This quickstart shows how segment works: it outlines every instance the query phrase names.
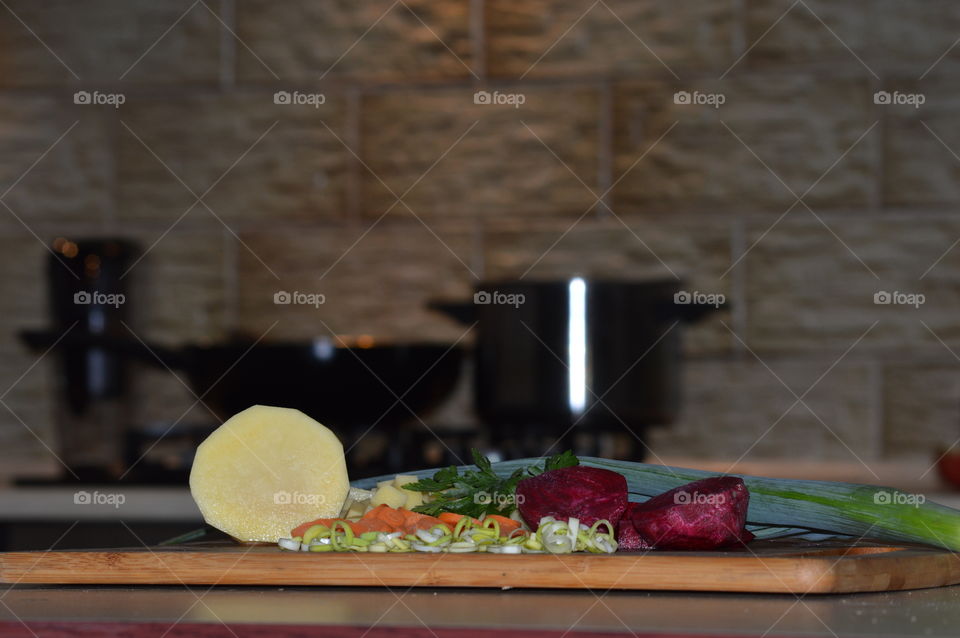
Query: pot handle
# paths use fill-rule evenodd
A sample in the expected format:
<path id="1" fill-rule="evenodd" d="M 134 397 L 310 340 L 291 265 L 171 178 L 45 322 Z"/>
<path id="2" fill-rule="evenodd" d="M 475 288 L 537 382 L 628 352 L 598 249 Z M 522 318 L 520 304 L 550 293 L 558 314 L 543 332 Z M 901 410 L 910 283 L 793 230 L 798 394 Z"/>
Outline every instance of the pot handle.
<path id="1" fill-rule="evenodd" d="M 665 304 L 662 308 L 663 316 L 670 320 L 678 320 L 684 323 L 692 324 L 700 322 L 709 316 L 724 309 L 729 309 L 730 304 L 725 301 L 717 305 L 701 304 L 685 304 L 671 303 Z"/>
<path id="2" fill-rule="evenodd" d="M 185 369 L 188 363 L 185 351 L 170 348 L 154 344 L 148 345 L 134 339 L 120 338 L 108 335 L 84 333 L 70 334 L 62 338 L 52 332 L 43 330 L 21 330 L 18 335 L 21 342 L 33 351 L 40 351 L 53 347 L 79 347 L 100 348 L 116 355 L 156 366 L 177 369 Z"/>

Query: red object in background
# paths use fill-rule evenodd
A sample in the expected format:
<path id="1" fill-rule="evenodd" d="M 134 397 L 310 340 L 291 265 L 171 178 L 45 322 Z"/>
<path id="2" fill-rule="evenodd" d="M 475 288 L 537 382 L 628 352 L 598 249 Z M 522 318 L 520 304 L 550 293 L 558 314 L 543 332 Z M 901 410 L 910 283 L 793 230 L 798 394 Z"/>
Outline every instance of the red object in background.
<path id="1" fill-rule="evenodd" d="M 947 450 L 938 458 L 937 465 L 938 472 L 941 478 L 955 488 L 960 488 L 960 450 Z"/>
<path id="2" fill-rule="evenodd" d="M 516 488 L 517 506 L 523 518 L 532 529 L 536 530 L 542 517 L 551 516 L 559 520 L 564 520 L 574 517 L 579 519 L 580 523 L 589 526 L 599 520 L 606 520 L 615 526 L 627 508 L 627 480 L 619 473 L 603 469 L 584 466 L 575 466 L 547 471 L 537 476 L 521 480 Z"/>

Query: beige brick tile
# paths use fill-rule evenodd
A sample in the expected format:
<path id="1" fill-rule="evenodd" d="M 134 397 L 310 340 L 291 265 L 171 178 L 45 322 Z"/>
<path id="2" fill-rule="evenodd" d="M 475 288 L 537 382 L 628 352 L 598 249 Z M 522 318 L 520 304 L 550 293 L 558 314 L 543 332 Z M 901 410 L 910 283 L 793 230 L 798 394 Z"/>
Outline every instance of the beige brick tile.
<path id="1" fill-rule="evenodd" d="M 489 66 L 491 74 L 515 78 L 528 73 L 529 77 L 581 74 L 636 72 L 670 74 L 657 58 L 679 73 L 685 67 L 720 69 L 734 59 L 733 40 L 735 25 L 735 4 L 731 2 L 702 3 L 685 0 L 670 2 L 645 0 L 632 2 L 616 0 L 595 5 L 584 15 L 591 3 L 538 1 L 518 3 L 507 0 L 495 0 L 488 3 L 486 17 L 489 35 Z"/>
<path id="2" fill-rule="evenodd" d="M 448 251 L 422 224 L 414 223 L 381 223 L 364 235 L 367 226 L 360 225 L 303 232 L 265 232 L 244 234 L 242 238 L 252 251 L 278 274 L 277 280 L 247 251 L 240 252 L 240 329 L 257 337 L 276 321 L 277 325 L 269 334 L 270 340 L 307 339 L 334 334 L 353 335 L 367 334 L 389 341 L 454 341 L 464 333 L 465 328 L 426 308 L 427 301 L 434 298 L 470 299 L 473 277 L 459 259 L 470 265 L 473 260 L 471 239 L 468 233 L 446 229 L 435 231 L 453 252 Z M 321 306 L 273 304 L 273 294 L 280 291 L 323 294 L 325 302 Z"/>
<path id="3" fill-rule="evenodd" d="M 160 225 L 173 223 L 195 200 L 164 163 L 198 196 L 212 188 L 204 200 L 228 225 L 248 221 L 307 221 L 340 216 L 345 213 L 347 152 L 324 124 L 343 138 L 343 98 L 323 94 L 327 101 L 318 107 L 307 105 L 274 104 L 273 91 L 201 93 L 175 99 L 143 100 L 124 109 L 124 125 L 118 130 L 119 210 L 120 219 L 153 221 Z M 197 205 L 186 218 L 212 217 L 202 205 Z"/>
<path id="4" fill-rule="evenodd" d="M 799 195 L 810 189 L 804 200 L 815 208 L 869 205 L 875 189 L 876 153 L 880 131 L 875 129 L 854 147 L 855 141 L 875 123 L 870 85 L 863 76 L 826 78 L 804 73 L 782 74 L 762 73 L 716 81 L 657 83 L 624 83 L 617 85 L 615 129 L 615 179 L 624 176 L 612 193 L 617 210 L 671 212 L 680 209 L 732 211 L 758 210 L 778 215 L 795 201 L 791 191 Z M 717 108 L 704 104 L 677 104 L 674 95 L 679 91 L 701 96 L 720 95 L 725 101 Z"/>
<path id="5" fill-rule="evenodd" d="M 864 363 L 841 362 L 823 378 L 804 399 L 809 409 L 800 403 L 791 408 L 796 399 L 773 374 L 778 376 L 800 397 L 833 363 L 828 359 L 812 362 L 798 362 L 772 358 L 765 361 L 773 373 L 753 358 L 742 361 L 710 361 L 692 362 L 687 365 L 684 410 L 678 423 L 651 431 L 650 446 L 657 455 L 750 460 L 774 457 L 844 460 L 858 464 L 857 456 L 868 465 L 879 453 L 878 431 L 872 422 L 870 370 Z"/>
<path id="6" fill-rule="evenodd" d="M 472 60 L 468 18 L 469 0 L 411 1 L 401 5 L 384 0 L 359 3 L 346 0 L 289 0 L 279 4 L 265 0 L 245 0 L 237 4 L 237 35 L 250 50 L 240 46 L 237 53 L 238 75 L 241 81 L 274 81 L 274 72 L 282 81 L 315 82 L 323 76 L 378 81 L 465 78 L 471 77 Z"/>
<path id="7" fill-rule="evenodd" d="M 0 84 L 7 86 L 25 86 L 75 84 L 86 86 L 118 82 L 122 76 L 125 83 L 216 83 L 220 67 L 220 22 L 200 3 L 188 11 L 192 3 L 186 0 L 158 3 L 147 0 L 96 0 L 80 3 L 63 0 L 32 2 L 28 0 L 11 0 L 0 18 Z M 219 3 L 208 3 L 215 11 Z"/>
<path id="8" fill-rule="evenodd" d="M 920 351 L 949 357 L 937 338 L 956 346 L 960 340 L 955 318 L 960 310 L 957 282 L 960 278 L 960 253 L 948 250 L 960 235 L 960 224 L 948 218 L 913 217 L 821 216 L 828 228 L 806 211 L 795 211 L 761 239 L 769 224 L 757 222 L 750 226 L 748 243 L 758 242 L 739 267 L 745 267 L 748 324 L 747 341 L 760 352 L 824 350 L 838 354 L 854 343 L 876 321 L 876 326 L 857 347 L 856 353 L 882 350 L 910 354 Z M 900 297 L 890 304 L 875 304 L 874 295 L 880 292 L 925 295 L 919 308 L 906 303 L 907 297 Z M 876 279 L 858 259 L 876 273 Z"/>
<path id="9" fill-rule="evenodd" d="M 522 95 L 525 101 L 518 109 L 507 104 L 474 104 L 474 89 L 408 90 L 371 95 L 363 99 L 363 158 L 373 173 L 363 172 L 363 209 L 368 215 L 380 216 L 395 200 L 374 175 L 379 176 L 397 196 L 411 188 L 404 200 L 418 215 L 434 217 L 515 217 L 519 215 L 552 215 L 575 219 L 595 202 L 591 192 L 579 180 L 599 195 L 597 183 L 599 97 L 594 89 L 574 87 L 488 87 L 488 91 Z M 390 214 L 406 212 L 400 204 Z"/>

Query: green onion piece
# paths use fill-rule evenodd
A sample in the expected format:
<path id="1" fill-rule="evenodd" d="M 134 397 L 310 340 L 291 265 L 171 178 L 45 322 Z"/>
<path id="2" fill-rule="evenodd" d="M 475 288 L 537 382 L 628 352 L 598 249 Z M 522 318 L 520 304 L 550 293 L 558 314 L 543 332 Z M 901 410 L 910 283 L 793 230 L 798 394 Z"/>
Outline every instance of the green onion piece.
<path id="1" fill-rule="evenodd" d="M 457 522 L 452 535 L 457 538 L 461 537 L 464 531 L 472 527 L 472 522 L 470 518 L 471 517 L 463 516 Z"/>
<path id="2" fill-rule="evenodd" d="M 348 551 L 353 544 L 355 537 L 351 527 L 343 521 L 339 520 L 333 522 L 331 529 L 331 542 L 334 548 L 338 551 Z M 342 529 L 343 535 L 342 540 L 337 533 L 338 526 Z"/>
<path id="3" fill-rule="evenodd" d="M 316 538 L 328 535 L 330 531 L 325 525 L 313 525 L 305 532 L 301 543 L 308 545 Z"/>
<path id="4" fill-rule="evenodd" d="M 500 525 L 498 521 L 494 519 L 485 519 L 481 522 L 483 529 L 493 529 L 493 535 L 496 539 L 500 537 Z M 491 525 L 487 523 L 493 523 Z"/>

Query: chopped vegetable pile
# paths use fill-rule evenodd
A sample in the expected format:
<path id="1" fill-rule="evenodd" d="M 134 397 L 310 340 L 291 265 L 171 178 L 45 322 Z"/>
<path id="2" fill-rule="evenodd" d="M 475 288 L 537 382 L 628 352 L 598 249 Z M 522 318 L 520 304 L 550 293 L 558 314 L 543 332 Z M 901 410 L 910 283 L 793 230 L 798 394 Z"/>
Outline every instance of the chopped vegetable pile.
<path id="1" fill-rule="evenodd" d="M 527 459 L 494 464 L 474 451 L 476 466 L 421 471 L 387 480 L 371 479 L 354 483 L 338 518 L 320 518 L 298 526 L 278 542 L 283 549 L 321 552 L 338 551 L 374 552 L 603 553 L 634 550 L 707 550 L 745 545 L 754 539 L 815 534 L 900 542 L 913 541 L 960 551 L 960 511 L 916 499 L 911 500 L 889 488 L 839 483 L 712 475 L 708 472 L 604 459 L 578 458 L 569 452 L 546 459 Z"/>
<path id="2" fill-rule="evenodd" d="M 504 477 L 495 473 L 489 460 L 474 451 L 478 469 L 461 472 L 455 467 L 443 468 L 430 477 L 401 476 L 378 482 L 373 492 L 352 488 L 339 518 L 321 518 L 301 524 L 277 542 L 282 549 L 306 551 L 501 553 L 613 553 L 619 549 L 709 549 L 748 542 L 754 536 L 744 528 L 748 495 L 741 479 L 721 477 L 703 480 L 667 492 L 643 504 L 628 503 L 627 481 L 621 473 L 601 468 L 582 466 L 571 452 L 548 458 L 541 464 L 519 467 Z M 412 510 L 399 505 L 418 503 Z"/>
<path id="3" fill-rule="evenodd" d="M 292 538 L 279 538 L 278 547 L 289 551 L 395 553 L 399 552 L 454 553 L 484 552 L 505 554 L 538 553 L 560 554 L 581 551 L 596 553 L 614 553 L 617 548 L 613 527 L 609 521 L 601 520 L 588 527 L 574 517 L 562 522 L 548 516 L 540 520 L 537 533 L 531 533 L 518 522 L 498 515 L 487 515 L 480 519 L 448 512 L 436 518 L 381 504 L 358 521 L 338 519 L 322 519 L 302 525 L 292 531 Z"/>

